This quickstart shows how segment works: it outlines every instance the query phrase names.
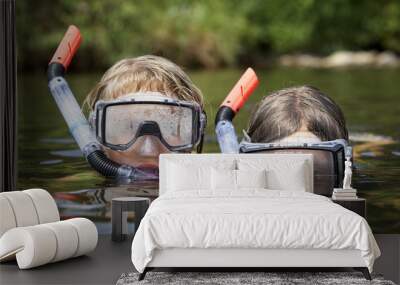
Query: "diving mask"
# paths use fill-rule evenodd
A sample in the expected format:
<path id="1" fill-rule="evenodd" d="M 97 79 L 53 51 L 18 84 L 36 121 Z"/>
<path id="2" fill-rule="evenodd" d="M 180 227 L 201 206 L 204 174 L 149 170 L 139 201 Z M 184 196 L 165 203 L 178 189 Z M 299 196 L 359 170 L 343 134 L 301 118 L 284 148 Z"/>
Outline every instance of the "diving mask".
<path id="1" fill-rule="evenodd" d="M 343 187 L 343 182 L 346 159 L 350 160 L 352 157 L 352 149 L 344 139 L 340 139 L 331 141 L 321 141 L 318 137 L 297 135 L 285 138 L 281 140 L 270 143 L 252 143 L 250 138 L 245 132 L 244 138 L 240 144 L 240 153 L 304 153 L 313 155 L 314 167 L 314 191 L 316 194 L 327 195 L 331 195 L 333 189 Z"/>
<path id="2" fill-rule="evenodd" d="M 206 124 L 206 115 L 201 109 L 200 105 L 195 102 L 182 101 L 167 97 L 160 93 L 156 92 L 139 92 L 137 93 L 131 93 L 112 101 L 107 101 L 101 100 L 96 103 L 94 112 L 90 116 L 91 125 L 95 130 L 97 140 L 103 145 L 113 150 L 122 151 L 128 150 L 137 140 L 140 137 L 147 135 L 157 137 L 162 144 L 170 151 L 189 151 L 197 147 L 197 151 L 201 152 L 202 140 Z"/>

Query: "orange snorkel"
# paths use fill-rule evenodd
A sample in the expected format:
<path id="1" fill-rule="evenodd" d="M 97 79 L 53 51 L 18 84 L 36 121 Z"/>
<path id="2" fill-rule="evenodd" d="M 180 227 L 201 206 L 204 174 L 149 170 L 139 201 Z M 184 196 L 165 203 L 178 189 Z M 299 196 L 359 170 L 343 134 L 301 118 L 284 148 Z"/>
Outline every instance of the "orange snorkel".
<path id="1" fill-rule="evenodd" d="M 236 135 L 232 121 L 237 112 L 238 112 L 258 85 L 259 82 L 256 74 L 252 68 L 248 68 L 233 88 L 220 106 L 215 119 L 215 129 L 220 148 L 222 153 L 239 153 L 239 147 Z"/>
<path id="2" fill-rule="evenodd" d="M 131 180 L 157 180 L 159 175 L 141 170 L 129 165 L 122 165 L 109 159 L 104 152 L 88 122 L 83 114 L 77 101 L 64 76 L 66 71 L 78 49 L 82 39 L 79 29 L 75 26 L 71 25 L 65 34 L 49 64 L 47 72 L 48 78 L 48 86 L 57 106 L 64 118 L 71 134 L 75 140 L 89 164 L 97 171 L 103 175 L 108 177 L 125 178 Z"/>
<path id="3" fill-rule="evenodd" d="M 66 70 L 71 62 L 80 45 L 82 41 L 82 37 L 80 32 L 78 28 L 74 25 L 70 25 L 68 29 L 58 47 L 51 60 L 50 59 L 50 64 L 55 62 L 59 63 L 63 65 Z"/>
<path id="4" fill-rule="evenodd" d="M 64 36 L 62 40 L 59 44 L 56 51 L 51 59 L 49 63 L 48 72 L 48 81 L 50 81 L 54 78 L 58 76 L 63 76 L 68 68 L 73 58 L 78 50 L 80 45 L 82 41 L 82 37 L 80 32 L 78 28 L 74 25 L 70 25 Z"/>
<path id="5" fill-rule="evenodd" d="M 225 106 L 231 108 L 236 114 L 247 100 L 256 88 L 259 82 L 256 74 L 252 68 L 248 68 L 235 85 L 224 100 L 220 107 Z"/>

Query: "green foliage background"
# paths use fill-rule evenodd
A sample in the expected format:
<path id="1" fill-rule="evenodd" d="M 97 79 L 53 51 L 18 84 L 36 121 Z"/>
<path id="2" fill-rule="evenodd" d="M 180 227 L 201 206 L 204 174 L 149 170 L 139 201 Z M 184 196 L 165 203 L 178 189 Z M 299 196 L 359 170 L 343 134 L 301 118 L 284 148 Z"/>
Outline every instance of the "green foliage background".
<path id="1" fill-rule="evenodd" d="M 233 66 L 243 63 L 259 64 L 267 59 L 281 53 L 306 52 L 324 55 L 340 49 L 355 50 L 363 50 L 367 49 L 400 51 L 400 0 L 331 0 L 327 1 L 317 0 L 204 0 L 200 1 L 176 0 L 51 0 L 31 1 L 17 0 L 17 26 L 19 62 L 24 69 L 33 69 L 43 67 L 48 60 L 69 24 L 75 24 L 81 29 L 84 39 L 77 62 L 78 68 L 105 68 L 120 58 L 152 53 L 165 56 L 178 63 L 190 67 L 200 67 L 213 68 L 223 66 Z"/>

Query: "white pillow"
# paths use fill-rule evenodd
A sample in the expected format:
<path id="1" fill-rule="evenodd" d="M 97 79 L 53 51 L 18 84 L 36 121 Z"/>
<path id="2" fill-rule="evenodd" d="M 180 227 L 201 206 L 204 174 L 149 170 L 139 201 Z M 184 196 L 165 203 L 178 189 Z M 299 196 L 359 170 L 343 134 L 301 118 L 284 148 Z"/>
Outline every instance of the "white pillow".
<path id="1" fill-rule="evenodd" d="M 211 186 L 212 190 L 227 190 L 231 191 L 236 190 L 237 186 L 236 185 L 236 170 L 226 169 L 220 169 L 212 167 L 211 170 L 211 178 L 212 184 Z"/>
<path id="2" fill-rule="evenodd" d="M 171 163 L 170 162 L 168 171 L 167 186 L 168 191 L 183 191 L 187 190 L 210 189 L 211 187 L 211 182 L 210 175 L 211 167 L 199 166 L 181 164 Z"/>
<path id="3" fill-rule="evenodd" d="M 267 171 L 268 170 L 265 169 L 261 170 L 236 170 L 236 175 L 237 187 L 238 189 L 243 188 L 267 188 Z"/>
<path id="4" fill-rule="evenodd" d="M 244 188 L 267 188 L 267 171 L 265 170 L 256 171 L 250 170 L 240 170 L 220 169 L 212 168 L 211 173 L 211 186 L 213 190 L 227 190 L 231 191 L 238 190 Z"/>
<path id="5" fill-rule="evenodd" d="M 305 192 L 308 184 L 307 179 L 307 173 L 304 161 L 300 163 L 287 164 L 284 169 L 271 169 L 267 171 L 267 189 L 278 190 L 301 191 Z"/>
<path id="6" fill-rule="evenodd" d="M 313 187 L 312 174 L 312 160 L 305 160 L 304 157 L 297 155 L 277 155 L 276 157 L 265 155 L 265 158 L 241 158 L 237 160 L 239 170 L 249 170 L 256 171 L 262 169 L 266 169 L 267 173 L 267 189 L 276 190 L 303 191 L 308 191 L 312 192 Z"/>

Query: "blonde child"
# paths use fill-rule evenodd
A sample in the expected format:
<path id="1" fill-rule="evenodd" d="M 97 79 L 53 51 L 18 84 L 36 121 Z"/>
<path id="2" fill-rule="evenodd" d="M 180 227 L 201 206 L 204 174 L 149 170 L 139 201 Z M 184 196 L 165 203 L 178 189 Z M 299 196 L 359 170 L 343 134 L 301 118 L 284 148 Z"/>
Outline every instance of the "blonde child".
<path id="1" fill-rule="evenodd" d="M 177 106 L 169 105 L 168 110 L 171 115 L 171 122 L 181 102 L 186 102 L 203 111 L 204 103 L 202 93 L 193 83 L 187 74 L 177 65 L 162 57 L 151 55 L 140 56 L 140 57 L 124 59 L 118 62 L 106 71 L 101 79 L 89 93 L 84 103 L 92 113 L 96 112 L 96 102 L 118 102 L 122 99 L 130 102 L 135 101 L 136 95 L 143 100 L 155 97 L 159 102 L 146 104 L 149 108 L 142 112 L 136 105 L 134 110 L 119 109 L 120 116 L 112 122 L 107 122 L 107 132 L 103 137 L 107 137 L 109 133 L 117 131 L 124 126 L 129 127 L 121 131 L 121 137 L 127 136 L 135 142 L 122 150 L 118 148 L 119 144 L 113 147 L 108 144 L 104 147 L 105 154 L 112 160 L 120 164 L 125 164 L 141 168 L 158 168 L 158 154 L 171 152 L 171 148 L 176 149 L 185 149 L 181 151 L 191 151 L 187 148 L 167 147 L 172 143 L 168 140 L 169 132 L 182 132 L 182 126 L 178 125 L 183 120 L 180 116 L 179 123 L 166 125 L 170 118 L 160 117 L 159 121 L 153 118 L 157 112 L 165 112 L 162 97 L 177 101 Z M 159 131 L 152 135 L 148 133 L 151 128 Z M 202 143 L 198 138 L 197 143 L 193 142 L 192 148 Z M 201 130 L 193 130 L 193 132 L 204 132 L 204 124 Z M 96 130 L 98 136 L 102 130 Z M 182 109 L 185 114 L 189 112 Z M 140 136 L 136 137 L 139 131 Z"/>

